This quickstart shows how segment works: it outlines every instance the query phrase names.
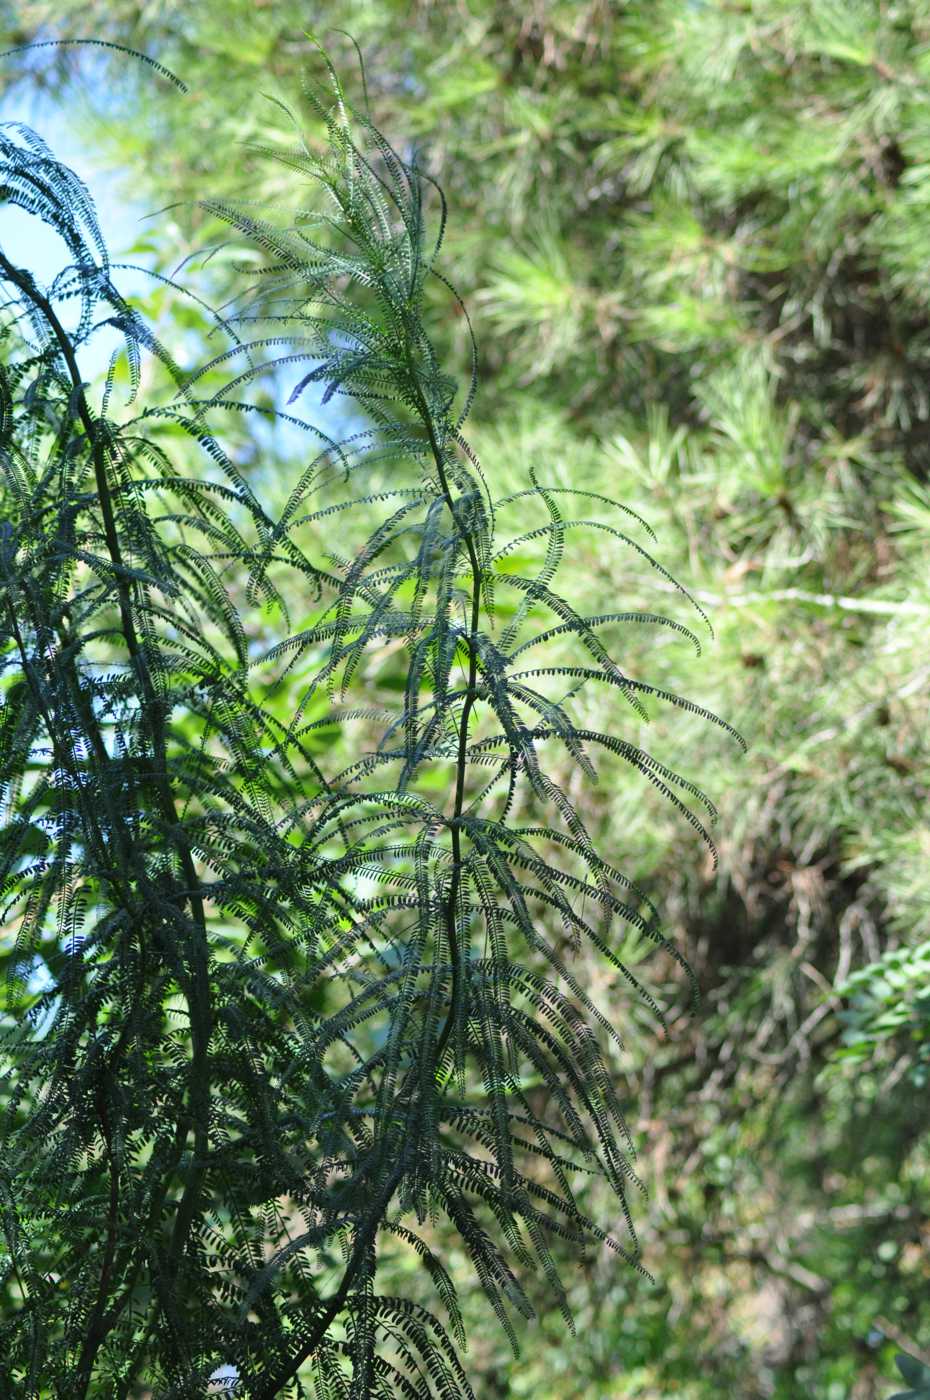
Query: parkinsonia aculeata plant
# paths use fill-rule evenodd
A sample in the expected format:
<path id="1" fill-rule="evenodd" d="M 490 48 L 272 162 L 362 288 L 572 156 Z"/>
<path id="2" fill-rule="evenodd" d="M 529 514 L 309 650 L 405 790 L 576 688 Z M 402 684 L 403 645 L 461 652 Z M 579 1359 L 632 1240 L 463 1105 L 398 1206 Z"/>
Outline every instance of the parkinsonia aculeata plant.
<path id="1" fill-rule="evenodd" d="M 498 1318 L 516 1345 L 512 1313 L 531 1314 L 519 1271 L 540 1266 L 571 1322 L 551 1240 L 605 1243 L 639 1268 L 629 1206 L 631 1144 L 604 1048 L 615 1030 L 572 972 L 572 952 L 586 939 L 648 999 L 615 950 L 625 923 L 662 942 L 653 906 L 591 843 L 580 806 L 554 775 L 594 775 L 599 749 L 633 765 L 704 832 L 688 798 L 710 805 L 699 789 L 617 734 L 594 732 L 572 716 L 579 691 L 607 685 L 633 714 L 657 700 L 704 710 L 626 673 L 605 645 L 630 625 L 687 627 L 633 610 L 582 616 L 554 585 L 567 536 L 586 527 L 664 572 L 637 539 L 647 526 L 610 500 L 554 482 L 547 463 L 528 463 L 526 489 L 497 500 L 462 432 L 477 376 L 463 397 L 438 362 L 426 327 L 433 288 L 465 310 L 436 264 L 446 212 L 439 187 L 348 104 L 327 59 L 327 86 L 308 90 L 314 135 L 265 152 L 289 168 L 305 205 L 285 229 L 263 221 L 246 205 L 204 203 L 265 257 L 219 325 L 229 345 L 199 372 L 184 374 L 117 290 L 88 192 L 27 128 L 0 128 L 1 195 L 62 235 L 71 261 L 47 288 L 0 250 L 3 296 L 0 380 L 0 855 L 4 974 L 0 1103 L 0 1392 L 15 1397 L 203 1397 L 218 1366 L 234 1367 L 241 1396 L 470 1396 L 459 1305 L 436 1242 L 458 1237 Z M 303 361 L 291 402 L 315 386 L 353 399 L 364 422 L 343 442 L 323 435 L 282 508 L 270 513 L 214 424 L 256 410 L 248 392 L 270 353 L 280 368 Z M 384 1249 L 416 1251 L 442 1308 L 377 1291 Z M 592 1173 L 609 1183 L 621 1204 L 626 1240 L 600 1229 L 575 1200 Z M 103 324 L 125 340 L 97 396 L 82 378 L 81 357 Z M 140 353 L 159 356 L 177 390 L 166 402 L 138 405 Z M 274 626 L 278 640 L 258 656 L 255 638 Z"/>

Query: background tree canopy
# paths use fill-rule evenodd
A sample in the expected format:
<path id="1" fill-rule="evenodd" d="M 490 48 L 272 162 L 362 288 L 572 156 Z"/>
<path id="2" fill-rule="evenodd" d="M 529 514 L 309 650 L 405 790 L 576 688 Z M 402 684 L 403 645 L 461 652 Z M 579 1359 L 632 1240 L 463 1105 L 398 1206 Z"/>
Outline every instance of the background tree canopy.
<path id="1" fill-rule="evenodd" d="M 719 868 L 648 785 L 609 767 L 585 810 L 589 826 L 662 909 L 666 932 L 695 968 L 704 1002 L 660 1034 L 635 1008 L 612 1068 L 633 1104 L 650 1202 L 639 1233 L 655 1287 L 595 1251 L 571 1258 L 567 1287 L 579 1334 L 572 1338 L 543 1283 L 528 1291 L 540 1314 L 517 1362 L 468 1287 L 468 1260 L 447 1255 L 463 1296 L 475 1393 L 552 1400 L 663 1395 L 859 1399 L 885 1396 L 895 1336 L 930 1339 L 928 1084 L 930 1059 L 930 822 L 928 816 L 930 289 L 930 20 L 924 3 L 889 0 L 655 0 L 651 3 L 321 3 L 81 3 L 0 5 L 5 49 L 47 38 L 92 37 L 140 48 L 186 79 L 186 97 L 106 50 L 34 49 L 1 60 L 7 104 L 39 89 L 66 105 L 77 134 L 122 171 L 133 199 L 161 213 L 138 245 L 164 272 L 223 236 L 200 195 L 286 201 L 286 173 L 240 152 L 242 140 L 283 141 L 287 122 L 265 93 L 292 99 L 306 66 L 308 22 L 353 68 L 354 50 L 331 29 L 350 29 L 363 51 L 372 116 L 389 135 L 411 135 L 454 206 L 445 262 L 471 311 L 482 358 L 470 436 L 501 494 L 534 463 L 565 484 L 608 493 L 649 519 L 666 564 L 711 612 L 716 636 L 700 657 L 633 635 L 623 660 L 698 697 L 746 735 L 748 759 L 685 712 L 655 711 L 648 735 L 658 757 L 689 752 L 702 786 L 720 800 Z M 654 584 L 622 553 L 595 548 L 566 562 L 579 612 L 607 596 L 618 607 L 648 607 Z M 157 286 L 136 303 L 200 354 L 211 322 Z M 275 431 L 241 444 L 246 467 L 286 500 L 289 438 Z M 632 940 L 625 954 L 674 1005 L 683 1001 L 678 965 Z M 442 363 L 467 364 L 467 327 L 437 299 L 434 329 Z M 220 251 L 185 279 L 216 305 L 233 286 L 233 261 Z M 592 728 L 611 729 L 612 701 L 585 699 Z M 580 979 L 611 998 L 612 982 L 593 958 Z"/>

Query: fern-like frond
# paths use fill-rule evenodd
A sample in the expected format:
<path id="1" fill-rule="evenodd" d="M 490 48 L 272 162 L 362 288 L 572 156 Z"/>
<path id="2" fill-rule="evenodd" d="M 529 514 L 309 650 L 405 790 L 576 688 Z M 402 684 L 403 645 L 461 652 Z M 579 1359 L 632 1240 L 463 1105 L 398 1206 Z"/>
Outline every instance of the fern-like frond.
<path id="1" fill-rule="evenodd" d="M 619 1032 L 571 966 L 586 941 L 661 1020 L 664 1008 L 624 960 L 618 929 L 631 928 L 669 952 L 653 905 L 592 842 L 579 793 L 605 769 L 635 768 L 714 847 L 695 804 L 715 813 L 703 790 L 629 738 L 592 729 L 582 710 L 586 685 L 614 686 L 636 726 L 649 718 L 646 697 L 716 719 L 696 703 L 625 674 L 605 639 L 626 624 L 667 627 L 701 649 L 695 633 L 672 617 L 620 608 L 585 617 L 558 585 L 578 531 L 630 550 L 706 616 L 634 533 L 646 524 L 620 504 L 589 492 L 577 519 L 528 464 L 529 487 L 497 501 L 463 430 L 477 387 L 475 346 L 463 394 L 430 340 L 428 296 L 455 290 L 436 266 L 447 213 L 435 182 L 354 109 L 325 54 L 326 86 L 307 90 L 315 129 L 262 154 L 287 168 L 302 210 L 284 227 L 244 203 L 204 199 L 205 210 L 266 256 L 260 274 L 215 327 L 230 343 L 185 375 L 116 289 L 89 193 L 29 131 L 0 130 L 0 183 L 7 198 L 63 235 L 71 262 L 47 290 L 0 253 L 7 308 L 0 373 L 0 687 L 0 888 L 9 943 L 2 1037 L 0 1176 L 4 1235 L 0 1378 L 11 1395 L 128 1395 L 142 1382 L 158 1398 L 201 1396 L 218 1366 L 235 1366 L 240 1394 L 270 1400 L 304 1381 L 320 1396 L 470 1397 L 456 1291 L 423 1226 L 447 1219 L 513 1346 L 532 1309 L 520 1276 L 539 1269 L 572 1322 L 551 1239 L 609 1246 L 636 1268 L 633 1143 L 610 1057 Z M 323 432 L 274 515 L 213 424 L 220 411 L 258 412 L 248 391 L 272 367 L 293 377 L 288 402 L 351 396 L 368 422 L 340 443 Z M 114 360 L 97 410 L 79 371 L 84 347 L 101 324 L 123 333 L 131 395 L 118 405 Z M 377 1291 L 379 1256 L 398 1247 L 415 1252 L 448 1320 L 448 1329 L 415 1298 L 388 1298 Z M 618 1200 L 623 1239 L 601 1229 L 578 1204 L 578 1179 L 602 1179 Z M 158 357 L 173 382 L 173 399 L 133 409 L 143 355 Z M 77 327 L 62 322 L 63 301 L 77 301 Z"/>

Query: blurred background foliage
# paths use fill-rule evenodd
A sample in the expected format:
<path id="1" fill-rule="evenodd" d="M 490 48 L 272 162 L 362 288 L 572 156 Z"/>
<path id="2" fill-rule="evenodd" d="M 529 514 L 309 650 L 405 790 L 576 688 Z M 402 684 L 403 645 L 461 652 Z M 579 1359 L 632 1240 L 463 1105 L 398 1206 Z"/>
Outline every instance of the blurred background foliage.
<path id="1" fill-rule="evenodd" d="M 749 757 L 684 712 L 666 710 L 649 725 L 652 751 L 678 760 L 720 803 L 716 873 L 691 829 L 624 771 L 605 767 L 590 827 L 655 900 L 701 982 L 700 1012 L 677 1015 L 664 1036 L 594 961 L 580 970 L 618 1020 L 649 1202 L 638 1213 L 653 1287 L 604 1256 L 575 1259 L 571 1295 L 579 1336 L 570 1338 L 542 1279 L 519 1361 L 486 1317 L 482 1296 L 470 1300 L 470 1370 L 481 1399 L 611 1400 L 615 1397 L 864 1400 L 889 1394 L 895 1341 L 930 1342 L 930 1095 L 930 841 L 927 695 L 930 673 L 930 13 L 924 0 L 412 0 L 196 0 L 20 0 L 0 4 L 3 47 L 69 35 L 131 44 L 164 62 L 190 85 L 184 98 L 133 62 L 100 49 L 33 49 L 0 62 L 4 112 L 40 93 L 52 105 L 68 93 L 71 134 L 121 173 L 127 199 L 151 211 L 135 252 L 164 273 L 216 240 L 217 226 L 192 200 L 227 193 L 295 209 L 300 193 L 238 143 L 287 139 L 287 118 L 264 94 L 298 105 L 311 25 L 333 51 L 358 101 L 363 89 L 347 28 L 362 47 L 373 118 L 408 154 L 415 144 L 451 202 L 445 269 L 470 308 L 482 358 L 470 436 L 500 493 L 534 467 L 542 478 L 609 492 L 646 516 L 659 538 L 659 558 L 709 609 L 717 635 L 696 658 L 678 638 L 641 633 L 652 670 L 735 724 L 749 741 Z M 626 554 L 575 552 L 568 586 L 580 611 L 639 606 L 690 620 Z M 306 448 L 284 426 L 241 437 L 239 454 L 271 496 L 285 497 Z M 204 358 L 210 321 L 197 307 L 158 285 L 137 296 L 175 352 Z M 235 282 L 242 249 L 191 261 L 181 280 L 217 304 Z M 437 292 L 435 332 L 452 366 L 467 367 L 464 322 Z M 673 1005 L 684 1003 L 676 966 L 630 946 Z M 592 720 L 609 729 L 611 700 L 591 700 Z M 291 386 L 269 377 L 267 406 Z M 467 1292 L 465 1259 L 450 1260 Z M 624 663 L 642 672 L 635 644 Z"/>

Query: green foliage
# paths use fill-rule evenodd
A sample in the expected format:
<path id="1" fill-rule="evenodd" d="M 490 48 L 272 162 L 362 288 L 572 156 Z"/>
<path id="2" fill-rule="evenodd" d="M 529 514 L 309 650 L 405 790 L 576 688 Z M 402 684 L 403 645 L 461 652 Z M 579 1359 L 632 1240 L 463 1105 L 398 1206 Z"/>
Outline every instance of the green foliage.
<path id="1" fill-rule="evenodd" d="M 930 1328 L 928 1107 L 912 1082 L 909 1032 L 870 1040 L 867 1059 L 843 1058 L 849 976 L 928 940 L 930 897 L 927 484 L 928 11 L 918 0 L 663 0 L 659 3 L 319 0 L 311 22 L 352 29 L 373 61 L 367 76 L 372 111 L 385 129 L 416 133 L 423 165 L 441 180 L 456 211 L 444 246 L 481 343 L 481 391 L 469 419 L 469 437 L 502 489 L 522 489 L 529 460 L 545 478 L 619 497 L 650 520 L 671 573 L 688 580 L 714 619 L 712 665 L 644 630 L 626 635 L 622 660 L 734 719 L 751 744 L 746 762 L 680 710 L 657 715 L 635 740 L 668 763 L 700 744 L 703 786 L 721 797 L 720 868 L 696 858 L 693 834 L 632 772 L 608 760 L 583 809 L 591 839 L 623 844 L 625 871 L 661 903 L 671 938 L 688 954 L 704 994 L 700 1016 L 674 1019 L 658 1044 L 635 1005 L 627 1014 L 644 1031 L 605 1053 L 616 1084 L 643 1084 L 632 1135 L 651 1142 L 640 1169 L 651 1194 L 636 1220 L 655 1287 L 568 1244 L 560 1258 L 579 1332 L 572 1340 L 547 1293 L 524 1280 L 541 1320 L 518 1365 L 485 1319 L 466 1256 L 446 1245 L 472 1339 L 469 1370 L 479 1396 L 571 1400 L 630 1395 L 759 1400 L 883 1400 L 894 1388 L 894 1344 L 874 1342 L 878 1316 L 921 1338 Z M 293 92 L 306 54 L 307 9 L 291 0 L 177 6 L 126 0 L 19 0 L 6 25 L 10 45 L 54 33 L 93 34 L 143 47 L 190 81 L 185 100 L 124 61 L 97 68 L 72 48 L 3 60 L 11 95 L 66 91 L 68 120 L 126 171 L 130 192 L 148 210 L 211 191 L 289 201 L 287 171 L 249 157 L 240 140 L 289 141 L 286 117 L 260 94 Z M 579 613 L 598 613 L 614 599 L 690 621 L 659 577 L 647 593 L 628 558 L 576 537 L 561 567 Z M 192 204 L 174 208 L 163 268 L 218 234 L 212 215 Z M 657 949 L 634 967 L 667 1004 L 683 1000 L 683 976 Z M 430 313 L 441 362 L 460 363 L 469 346 L 463 317 Z M 285 451 L 249 459 L 264 501 L 291 472 Z M 230 295 L 237 272 L 221 251 L 198 276 Z M 592 729 L 615 723 L 590 689 L 578 697 Z M 586 985 L 614 989 L 582 948 Z M 117 119 L 134 108 L 134 83 L 143 84 L 145 121 Z"/>
<path id="2" fill-rule="evenodd" d="M 904 1352 L 896 1356 L 895 1362 L 903 1378 L 911 1388 L 904 1392 L 897 1392 L 890 1400 L 925 1400 L 930 1394 L 930 1367 Z"/>
<path id="3" fill-rule="evenodd" d="M 930 942 L 915 947 L 898 949 L 887 953 L 877 962 L 859 970 L 838 988 L 838 993 L 848 1001 L 840 1015 L 843 1045 L 842 1060 L 858 1064 L 875 1062 L 880 1048 L 897 1050 L 899 1071 L 905 1070 L 916 1089 L 924 1089 L 930 1077 Z"/>
<path id="4" fill-rule="evenodd" d="M 465 395 L 443 367 L 428 330 L 427 293 L 438 282 L 467 324 L 463 303 L 436 266 L 447 214 L 439 187 L 350 104 L 324 55 L 326 88 L 306 87 L 310 124 L 294 119 L 293 141 L 260 148 L 287 170 L 300 204 L 287 226 L 261 219 L 253 201 L 203 199 L 202 207 L 265 257 L 217 324 L 227 346 L 185 374 L 117 291 L 89 193 L 30 130 L 13 124 L 0 137 L 3 197 L 61 234 L 71 259 L 47 289 L 0 252 L 8 298 L 0 385 L 3 534 L 0 888 L 9 932 L 3 1022 L 0 1376 L 11 1395 L 199 1397 L 220 1366 L 235 1366 L 238 1392 L 264 1400 L 309 1386 L 318 1397 L 471 1396 L 461 1308 L 435 1236 L 457 1240 L 515 1350 L 514 1316 L 534 1315 L 521 1273 L 538 1270 L 572 1328 L 559 1245 L 604 1244 L 641 1272 L 631 1204 L 633 1143 L 604 1043 L 618 1033 L 571 967 L 585 944 L 668 1026 L 663 1010 L 633 968 L 652 944 L 680 963 L 647 896 L 592 842 L 579 796 L 603 754 L 633 769 L 706 840 L 715 808 L 700 788 L 618 731 L 590 724 L 587 697 L 606 690 L 612 717 L 672 711 L 715 721 L 701 705 L 611 659 L 626 633 L 646 629 L 701 644 L 682 622 L 627 607 L 583 613 L 555 585 L 566 551 L 579 531 L 626 550 L 707 617 L 641 541 L 649 526 L 603 493 L 565 485 L 531 458 L 527 484 L 501 493 L 461 432 L 477 389 L 476 350 Z M 298 376 L 287 405 L 320 387 L 363 408 L 367 425 L 338 440 L 324 434 L 273 516 L 214 426 L 219 416 L 260 410 L 252 391 L 284 366 Z M 446 1314 L 445 1324 L 412 1296 L 381 1291 L 382 1257 L 418 1255 Z M 123 334 L 94 407 L 79 360 L 101 325 Z M 143 379 L 142 353 L 161 360 L 175 391 L 161 404 Z M 605 1230 L 581 1196 L 597 1181 L 610 1193 L 615 1224 Z M 278 637 L 257 646 L 256 620 Z"/>

